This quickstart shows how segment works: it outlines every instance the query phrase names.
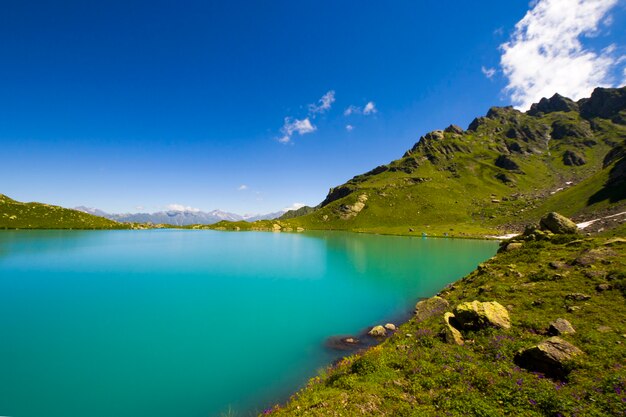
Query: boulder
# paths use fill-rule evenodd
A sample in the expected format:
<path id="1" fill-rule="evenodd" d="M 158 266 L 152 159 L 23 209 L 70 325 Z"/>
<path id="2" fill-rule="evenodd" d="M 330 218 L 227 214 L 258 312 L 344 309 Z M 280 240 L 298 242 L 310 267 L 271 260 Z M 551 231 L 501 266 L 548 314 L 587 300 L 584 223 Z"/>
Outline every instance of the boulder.
<path id="1" fill-rule="evenodd" d="M 391 331 L 396 331 L 396 329 L 397 329 L 395 325 L 391 323 L 388 323 L 384 325 L 384 327 L 385 329 Z"/>
<path id="2" fill-rule="evenodd" d="M 573 359 L 583 353 L 580 349 L 557 336 L 554 336 L 530 348 L 522 350 L 515 356 L 515 363 L 519 366 L 528 370 L 533 371 L 541 372 L 551 377 L 562 378 L 566 376 L 569 372 L 569 368 L 568 363 Z"/>
<path id="3" fill-rule="evenodd" d="M 505 250 L 507 251 L 511 251 L 519 249 L 523 246 L 523 243 L 521 242 L 510 242 L 506 245 Z"/>
<path id="4" fill-rule="evenodd" d="M 598 284 L 596 287 L 596 289 L 598 292 L 602 292 L 610 290 L 613 288 L 611 284 L 603 283 L 602 284 Z"/>
<path id="5" fill-rule="evenodd" d="M 575 330 L 569 321 L 561 318 L 557 318 L 556 320 L 550 323 L 550 326 L 548 331 L 550 335 L 554 335 L 555 336 L 575 333 Z"/>
<path id="6" fill-rule="evenodd" d="M 455 317 L 453 313 L 449 312 L 446 312 L 443 317 L 445 326 L 443 333 L 443 337 L 446 343 L 459 345 L 463 345 L 464 341 L 462 336 L 459 330 L 454 327 L 451 323 L 451 319 L 453 321 Z"/>
<path id="7" fill-rule="evenodd" d="M 572 221 L 566 217 L 554 212 L 549 213 L 540 220 L 540 227 L 545 230 L 548 230 L 553 233 L 558 234 L 572 234 L 577 233 L 578 229 L 577 225 Z"/>
<path id="8" fill-rule="evenodd" d="M 368 335 L 375 337 L 382 337 L 386 336 L 386 329 L 381 325 L 376 325 L 378 326 L 374 326 L 368 333 Z"/>
<path id="9" fill-rule="evenodd" d="M 509 315 L 505 307 L 495 301 L 487 302 L 474 301 L 472 302 L 467 302 L 457 305 L 454 310 L 454 314 L 456 321 L 462 329 L 479 329 L 487 327 L 494 327 L 506 329 L 511 327 Z"/>
<path id="10" fill-rule="evenodd" d="M 418 302 L 415 307 L 415 319 L 418 323 L 426 320 L 432 317 L 443 314 L 449 307 L 448 301 L 440 297 L 436 296 L 431 298 Z"/>

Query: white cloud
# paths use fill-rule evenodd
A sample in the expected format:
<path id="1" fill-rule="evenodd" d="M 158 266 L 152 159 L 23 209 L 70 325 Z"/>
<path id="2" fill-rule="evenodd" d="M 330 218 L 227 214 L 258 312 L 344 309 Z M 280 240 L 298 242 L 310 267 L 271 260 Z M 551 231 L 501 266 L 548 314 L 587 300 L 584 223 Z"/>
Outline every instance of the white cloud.
<path id="1" fill-rule="evenodd" d="M 618 0 L 537 0 L 522 20 L 518 22 L 509 42 L 501 45 L 502 54 L 501 61 L 502 71 L 509 80 L 505 90 L 511 97 L 514 105 L 521 109 L 528 109 L 532 103 L 543 97 L 550 97 L 556 92 L 574 99 L 588 96 L 594 87 L 612 85 L 614 69 L 618 62 L 610 48 L 598 52 L 587 49 L 582 45 L 580 38 L 596 35 L 602 22 L 609 10 L 617 4 Z"/>
<path id="2" fill-rule="evenodd" d="M 301 135 L 303 135 L 314 132 L 317 128 L 313 125 L 308 117 L 302 120 L 296 119 L 291 119 L 290 117 L 286 117 L 284 121 L 283 127 L 281 129 L 283 136 L 278 139 L 279 142 L 284 144 L 292 142 L 290 141 L 294 133 Z"/>
<path id="3" fill-rule="evenodd" d="M 345 127 L 345 128 L 348 132 L 352 132 L 350 131 L 354 130 L 354 126 L 349 124 L 348 123 Z"/>
<path id="4" fill-rule="evenodd" d="M 481 71 L 488 79 L 492 79 L 493 77 L 496 73 L 496 69 L 492 68 L 487 68 L 483 66 L 481 67 Z"/>
<path id="5" fill-rule="evenodd" d="M 348 116 L 354 113 L 356 114 L 360 114 L 361 113 L 361 109 L 359 107 L 352 105 L 349 106 L 349 107 L 344 110 L 344 116 Z"/>
<path id="6" fill-rule="evenodd" d="M 244 184 L 240 185 L 237 189 L 239 191 L 247 190 L 248 188 L 248 186 Z"/>
<path id="7" fill-rule="evenodd" d="M 297 202 L 295 204 L 294 202 L 291 206 L 284 208 L 283 207 L 283 211 L 297 210 L 298 209 L 305 206 L 305 204 Z"/>
<path id="8" fill-rule="evenodd" d="M 377 113 L 378 109 L 377 111 L 374 101 L 369 101 L 363 108 L 353 105 L 348 106 L 344 111 L 344 116 L 349 116 L 353 114 L 357 114 L 368 115 L 372 114 Z"/>
<path id="9" fill-rule="evenodd" d="M 134 209 L 139 210 L 144 210 L 145 208 L 144 206 L 140 205 L 134 207 L 136 208 Z"/>
<path id="10" fill-rule="evenodd" d="M 377 110 L 374 102 L 370 101 L 365 106 L 363 110 L 363 114 L 366 115 L 377 113 Z"/>
<path id="11" fill-rule="evenodd" d="M 182 205 L 180 204 L 170 204 L 166 206 L 166 209 L 172 211 L 178 211 L 185 212 L 183 211 L 192 212 L 198 212 L 201 210 L 200 209 Z"/>
<path id="12" fill-rule="evenodd" d="M 329 110 L 335 101 L 335 90 L 330 90 L 319 99 L 318 102 L 320 104 L 311 104 L 308 106 L 310 114 L 323 113 Z"/>

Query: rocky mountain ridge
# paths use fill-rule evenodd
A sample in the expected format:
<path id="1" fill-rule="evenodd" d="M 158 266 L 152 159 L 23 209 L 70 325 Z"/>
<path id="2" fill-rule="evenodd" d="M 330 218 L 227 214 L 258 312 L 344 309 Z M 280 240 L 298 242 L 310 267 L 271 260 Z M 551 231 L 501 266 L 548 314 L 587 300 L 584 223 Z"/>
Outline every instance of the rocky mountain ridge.
<path id="1" fill-rule="evenodd" d="M 122 214 L 109 213 L 99 209 L 82 206 L 79 206 L 74 209 L 76 210 L 95 215 L 119 222 L 126 223 L 167 224 L 177 226 L 185 226 L 197 224 L 210 225 L 222 221 L 248 221 L 269 220 L 278 218 L 287 212 L 283 210 L 274 213 L 243 215 L 217 210 L 206 212 L 194 210 L 171 210 L 148 213 L 120 213 Z"/>

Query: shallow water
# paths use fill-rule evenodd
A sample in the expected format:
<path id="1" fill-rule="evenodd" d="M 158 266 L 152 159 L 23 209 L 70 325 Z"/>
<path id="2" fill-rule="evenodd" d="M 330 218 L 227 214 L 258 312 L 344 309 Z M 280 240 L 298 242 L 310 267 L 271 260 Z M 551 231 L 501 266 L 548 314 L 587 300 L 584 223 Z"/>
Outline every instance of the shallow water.
<path id="1" fill-rule="evenodd" d="M 427 297 L 474 269 L 476 265 L 494 254 L 498 246 L 492 241 L 409 238 L 332 232 L 282 233 L 157 230 L 145 231 L 0 231 L 0 416 L 25 417 L 196 417 L 219 416 L 231 409 L 237 415 L 250 415 L 286 398 L 322 368 L 342 354 L 325 348 L 324 342 L 330 335 L 359 333 L 368 326 L 403 317 L 420 297 Z"/>

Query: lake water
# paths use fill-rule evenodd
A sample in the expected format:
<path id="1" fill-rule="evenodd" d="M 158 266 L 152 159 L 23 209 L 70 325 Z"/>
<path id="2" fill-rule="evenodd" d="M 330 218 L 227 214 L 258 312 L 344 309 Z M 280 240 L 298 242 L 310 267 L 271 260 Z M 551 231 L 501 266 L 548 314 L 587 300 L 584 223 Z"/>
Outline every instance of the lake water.
<path id="1" fill-rule="evenodd" d="M 312 376 L 342 354 L 324 347 L 327 337 L 335 335 L 357 334 L 369 326 L 404 317 L 420 297 L 432 296 L 446 284 L 460 278 L 496 252 L 496 242 L 466 240 L 409 238 L 331 232 L 283 233 L 157 230 L 145 231 L 0 231 L 0 416 L 25 417 L 202 417 L 226 415 L 230 409 L 236 416 L 249 416 L 285 399 Z"/>

